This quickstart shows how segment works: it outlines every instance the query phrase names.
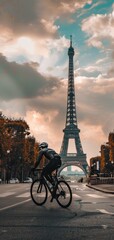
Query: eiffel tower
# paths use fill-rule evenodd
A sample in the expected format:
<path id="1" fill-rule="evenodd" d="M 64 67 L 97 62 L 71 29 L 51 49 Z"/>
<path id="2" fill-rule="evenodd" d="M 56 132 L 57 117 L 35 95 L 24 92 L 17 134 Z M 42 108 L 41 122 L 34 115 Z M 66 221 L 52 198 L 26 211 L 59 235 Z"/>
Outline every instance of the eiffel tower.
<path id="1" fill-rule="evenodd" d="M 72 46 L 72 36 L 70 36 L 70 46 L 68 50 L 69 62 L 69 66 L 68 83 L 68 87 L 67 104 L 66 123 L 65 127 L 63 130 L 64 133 L 63 140 L 60 152 L 60 155 L 62 159 L 62 166 L 60 170 L 60 172 L 63 168 L 73 165 L 80 167 L 87 175 L 87 171 L 88 165 L 86 159 L 86 154 L 84 154 L 81 143 L 79 133 L 80 133 L 80 129 L 78 128 L 77 121 L 76 110 L 75 97 L 74 78 L 73 59 L 74 53 L 74 49 Z M 76 152 L 74 153 L 68 153 L 69 140 L 71 139 L 74 139 Z"/>

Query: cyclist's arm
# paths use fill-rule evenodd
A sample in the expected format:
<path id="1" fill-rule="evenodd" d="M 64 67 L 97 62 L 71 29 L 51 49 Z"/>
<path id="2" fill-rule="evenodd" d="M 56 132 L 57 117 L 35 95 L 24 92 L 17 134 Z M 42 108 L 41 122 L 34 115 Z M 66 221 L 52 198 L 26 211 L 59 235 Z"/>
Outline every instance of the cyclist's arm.
<path id="1" fill-rule="evenodd" d="M 35 164 L 34 168 L 36 168 L 39 164 L 42 158 L 44 153 L 43 152 L 42 150 L 40 151 Z"/>

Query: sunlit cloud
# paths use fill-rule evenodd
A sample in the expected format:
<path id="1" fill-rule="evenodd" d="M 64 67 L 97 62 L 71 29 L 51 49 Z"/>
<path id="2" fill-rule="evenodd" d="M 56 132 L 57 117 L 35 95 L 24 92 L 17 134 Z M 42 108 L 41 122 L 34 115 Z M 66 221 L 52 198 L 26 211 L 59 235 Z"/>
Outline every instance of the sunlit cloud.
<path id="1" fill-rule="evenodd" d="M 44 19 L 41 19 L 41 22 L 45 28 L 48 32 L 53 33 L 57 32 L 57 31 L 59 27 L 59 26 L 54 25 L 54 20 L 48 21 Z"/>
<path id="2" fill-rule="evenodd" d="M 51 145 L 49 146 L 53 146 L 53 148 L 56 148 L 59 153 L 59 146 L 57 149 L 57 146 L 59 142 L 59 134 L 57 132 L 60 131 L 56 129 L 56 134 L 55 133 L 54 128 L 52 126 L 52 122 L 56 117 L 58 113 L 58 112 L 53 110 L 52 112 L 51 109 L 48 113 L 42 114 L 38 112 L 32 111 L 28 111 L 26 114 L 25 118 L 26 120 L 29 124 L 31 130 L 31 134 L 33 134 L 36 138 L 38 140 L 42 141 L 46 141 Z M 55 134 L 55 138 L 54 136 Z"/>

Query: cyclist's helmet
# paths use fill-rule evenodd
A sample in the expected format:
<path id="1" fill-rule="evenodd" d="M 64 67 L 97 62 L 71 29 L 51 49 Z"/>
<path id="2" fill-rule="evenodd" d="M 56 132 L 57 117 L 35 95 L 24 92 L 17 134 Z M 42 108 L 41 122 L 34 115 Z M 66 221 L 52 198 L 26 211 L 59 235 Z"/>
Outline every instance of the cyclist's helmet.
<path id="1" fill-rule="evenodd" d="M 46 148 L 48 147 L 48 143 L 44 142 L 43 141 L 40 145 L 39 143 L 39 149 Z"/>

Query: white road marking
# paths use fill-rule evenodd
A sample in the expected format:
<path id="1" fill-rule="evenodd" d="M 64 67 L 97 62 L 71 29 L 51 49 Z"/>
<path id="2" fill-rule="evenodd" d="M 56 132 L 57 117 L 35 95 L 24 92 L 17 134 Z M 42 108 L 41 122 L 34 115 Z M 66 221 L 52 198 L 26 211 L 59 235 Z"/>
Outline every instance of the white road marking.
<path id="1" fill-rule="evenodd" d="M 15 197 L 30 197 L 30 193 L 28 192 L 26 193 L 24 193 L 17 196 Z"/>
<path id="2" fill-rule="evenodd" d="M 67 192 L 65 196 L 68 197 L 71 195 L 68 193 Z"/>
<path id="3" fill-rule="evenodd" d="M 108 227 L 108 225 L 100 225 L 104 228 L 102 229 L 107 229 Z"/>
<path id="4" fill-rule="evenodd" d="M 5 229 L 0 232 L 6 233 L 8 230 Z"/>
<path id="5" fill-rule="evenodd" d="M 5 197 L 15 194 L 17 192 L 7 192 L 6 193 L 2 193 L 1 192 L 0 197 Z"/>
<path id="6" fill-rule="evenodd" d="M 75 189 L 80 191 L 84 191 L 85 189 L 86 188 L 76 187 L 75 185 Z"/>
<path id="7" fill-rule="evenodd" d="M 71 189 L 75 189 L 76 188 L 73 184 L 73 186 L 71 186 Z"/>
<path id="8" fill-rule="evenodd" d="M 105 209 L 96 209 L 102 213 L 112 215 L 114 215 L 114 213 L 106 211 Z"/>
<path id="9" fill-rule="evenodd" d="M 31 200 L 31 199 L 31 198 L 24 201 L 18 203 L 8 206 L 1 208 L 0 211 L 1 211 L 14 207 L 25 203 Z"/>
<path id="10" fill-rule="evenodd" d="M 85 194 L 88 196 L 95 198 L 105 198 L 107 197 L 95 194 Z"/>
<path id="11" fill-rule="evenodd" d="M 43 196 L 43 199 L 46 195 L 46 193 L 45 192 L 41 192 L 40 195 L 39 193 L 37 197 L 37 193 L 33 193 L 34 198 L 35 197 L 42 198 Z M 51 194 L 48 192 L 48 196 L 49 198 Z"/>

